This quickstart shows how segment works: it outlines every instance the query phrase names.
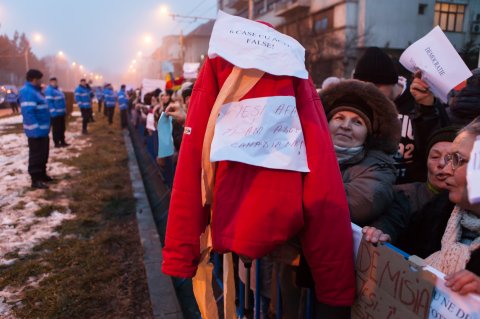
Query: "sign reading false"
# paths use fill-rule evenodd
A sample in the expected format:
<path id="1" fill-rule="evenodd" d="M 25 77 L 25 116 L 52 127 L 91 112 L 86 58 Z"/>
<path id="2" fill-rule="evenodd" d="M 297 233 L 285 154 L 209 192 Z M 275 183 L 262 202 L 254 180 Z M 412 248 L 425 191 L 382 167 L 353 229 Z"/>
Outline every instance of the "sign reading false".
<path id="1" fill-rule="evenodd" d="M 414 43 L 404 51 L 400 58 L 401 64 L 411 72 L 422 71 L 422 79 L 429 85 L 431 92 L 445 103 L 447 103 L 447 97 L 449 92 L 457 85 L 471 76 L 472 74 L 448 39 L 439 26 L 437 26 L 425 36 Z"/>
<path id="2" fill-rule="evenodd" d="M 222 106 L 215 127 L 214 137 L 212 142 L 210 160 L 214 162 L 228 160 L 268 168 L 305 172 L 309 172 L 307 162 L 306 151 L 303 133 L 296 107 L 296 102 L 294 96 L 276 96 L 272 97 L 255 98 L 229 103 Z"/>
<path id="3" fill-rule="evenodd" d="M 252 68 L 260 70 L 270 74 L 292 76 L 304 79 L 308 79 L 308 73 L 305 67 L 305 50 L 300 43 L 291 37 L 287 36 L 264 24 L 246 19 L 241 17 L 233 16 L 221 11 L 219 11 L 212 33 L 209 45 L 208 56 L 212 58 L 219 56 L 236 66 L 241 68 L 248 69 Z"/>

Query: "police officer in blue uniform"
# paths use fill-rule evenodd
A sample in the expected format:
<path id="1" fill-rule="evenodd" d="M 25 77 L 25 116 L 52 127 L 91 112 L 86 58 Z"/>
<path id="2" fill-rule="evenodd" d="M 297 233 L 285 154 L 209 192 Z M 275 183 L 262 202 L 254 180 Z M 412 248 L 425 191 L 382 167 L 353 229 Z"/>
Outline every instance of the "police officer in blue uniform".
<path id="1" fill-rule="evenodd" d="M 19 92 L 19 100 L 23 117 L 23 126 L 25 134 L 28 138 L 29 154 L 29 158 L 28 171 L 31 177 L 32 183 L 32 187 L 43 189 L 48 188 L 47 182 L 53 181 L 46 173 L 46 165 L 48 161 L 49 149 L 50 112 L 44 96 L 41 91 L 41 84 L 43 75 L 39 70 L 31 69 L 26 74 L 26 83 Z"/>
<path id="2" fill-rule="evenodd" d="M 49 83 L 49 84 L 45 90 L 45 97 L 50 111 L 52 131 L 52 137 L 56 148 L 57 147 L 65 147 L 69 145 L 69 144 L 65 142 L 65 118 L 66 108 L 65 95 L 58 87 L 57 77 L 51 77 Z"/>

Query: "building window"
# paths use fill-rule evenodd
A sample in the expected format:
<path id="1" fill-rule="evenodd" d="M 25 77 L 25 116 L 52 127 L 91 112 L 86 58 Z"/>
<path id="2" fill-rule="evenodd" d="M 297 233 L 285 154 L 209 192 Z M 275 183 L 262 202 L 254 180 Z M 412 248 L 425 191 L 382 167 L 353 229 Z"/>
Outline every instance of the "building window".
<path id="1" fill-rule="evenodd" d="M 442 2 L 436 2 L 435 7 L 434 25 L 439 25 L 443 31 L 456 32 L 463 32 L 463 28 L 465 12 L 465 5 L 461 4 L 454 4 Z"/>
<path id="2" fill-rule="evenodd" d="M 333 9 L 329 9 L 331 10 L 324 11 L 313 15 L 312 23 L 313 33 L 318 35 L 324 33 L 333 29 Z"/>
<path id="3" fill-rule="evenodd" d="M 418 9 L 418 14 L 420 15 L 424 15 L 427 7 L 427 4 L 419 4 Z"/>

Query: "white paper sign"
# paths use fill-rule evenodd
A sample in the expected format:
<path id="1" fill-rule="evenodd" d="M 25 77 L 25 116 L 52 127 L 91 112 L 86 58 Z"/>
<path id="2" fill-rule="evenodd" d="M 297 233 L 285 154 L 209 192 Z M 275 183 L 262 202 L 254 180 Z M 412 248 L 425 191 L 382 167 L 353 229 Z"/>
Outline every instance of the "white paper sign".
<path id="1" fill-rule="evenodd" d="M 468 164 L 467 169 L 467 185 L 469 201 L 472 204 L 480 204 L 480 136 L 477 136 L 476 140 L 473 147 Z"/>
<path id="2" fill-rule="evenodd" d="M 143 79 L 142 82 L 142 87 L 141 100 L 143 101 L 145 94 L 146 94 L 153 91 L 158 88 L 162 90 L 162 92 L 165 92 L 166 83 L 167 82 L 163 80 L 151 79 Z"/>
<path id="3" fill-rule="evenodd" d="M 198 71 L 200 64 L 201 63 L 184 63 L 183 68 L 184 74 L 184 78 L 187 79 L 196 79 L 198 76 Z"/>
<path id="4" fill-rule="evenodd" d="M 212 58 L 219 56 L 238 67 L 246 69 L 252 68 L 261 70 L 274 75 L 283 75 L 292 76 L 304 79 L 308 79 L 308 73 L 305 67 L 305 50 L 299 42 L 291 37 L 287 36 L 264 24 L 240 17 L 230 15 L 224 12 L 219 11 L 212 33 L 209 45 L 208 56 Z"/>
<path id="5" fill-rule="evenodd" d="M 404 51 L 400 58 L 400 63 L 410 71 L 414 72 L 418 70 L 422 70 L 422 79 L 428 83 L 433 94 L 447 104 L 447 97 L 450 90 L 463 81 L 472 76 L 472 74 L 439 26 L 437 26 L 425 36 L 414 43 Z"/>
<path id="6" fill-rule="evenodd" d="M 210 158 L 212 162 L 227 160 L 239 162 L 262 167 L 303 172 L 309 172 L 303 133 L 299 117 L 297 112 L 295 98 L 291 96 L 275 96 L 271 97 L 256 98 L 230 103 L 223 105 L 216 123 Z"/>
<path id="7" fill-rule="evenodd" d="M 435 289 L 432 300 L 429 313 L 429 319 L 439 318 L 452 319 L 480 319 L 480 296 L 476 294 L 470 294 L 462 296 L 445 286 L 444 274 L 430 266 L 426 266 L 425 270 L 429 271 L 437 276 L 436 288 Z"/>

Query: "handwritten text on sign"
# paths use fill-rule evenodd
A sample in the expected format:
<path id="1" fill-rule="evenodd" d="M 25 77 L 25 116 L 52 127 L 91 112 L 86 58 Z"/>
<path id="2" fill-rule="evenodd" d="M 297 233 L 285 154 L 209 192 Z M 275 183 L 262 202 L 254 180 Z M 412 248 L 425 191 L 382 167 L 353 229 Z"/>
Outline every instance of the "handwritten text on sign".
<path id="1" fill-rule="evenodd" d="M 308 73 L 305 67 L 305 50 L 301 44 L 293 38 L 283 34 L 272 28 L 261 23 L 219 11 L 212 33 L 209 44 L 208 54 L 210 58 L 221 57 L 238 67 L 246 69 L 253 68 L 275 75 L 283 75 L 292 76 L 304 79 L 308 79 Z"/>
<path id="2" fill-rule="evenodd" d="M 226 160 L 234 161 L 267 168 L 288 170 L 304 172 L 309 172 L 306 155 L 306 151 L 302 128 L 296 107 L 295 98 L 291 96 L 277 96 L 273 97 L 255 98 L 223 105 L 216 123 L 215 131 L 211 151 L 211 162 Z"/>
<path id="3" fill-rule="evenodd" d="M 352 309 L 352 319 L 380 319 L 428 318 L 436 277 L 430 272 L 412 268 L 409 262 L 390 248 L 380 245 L 376 247 L 362 240 L 356 261 L 357 289 L 357 300 Z"/>
<path id="4" fill-rule="evenodd" d="M 436 26 L 433 30 L 406 49 L 400 57 L 401 64 L 406 67 L 409 71 L 414 72 L 418 70 L 422 70 L 422 79 L 427 82 L 432 93 L 446 103 L 448 94 L 451 89 L 472 75 L 472 74 L 448 39 L 439 26 Z"/>

